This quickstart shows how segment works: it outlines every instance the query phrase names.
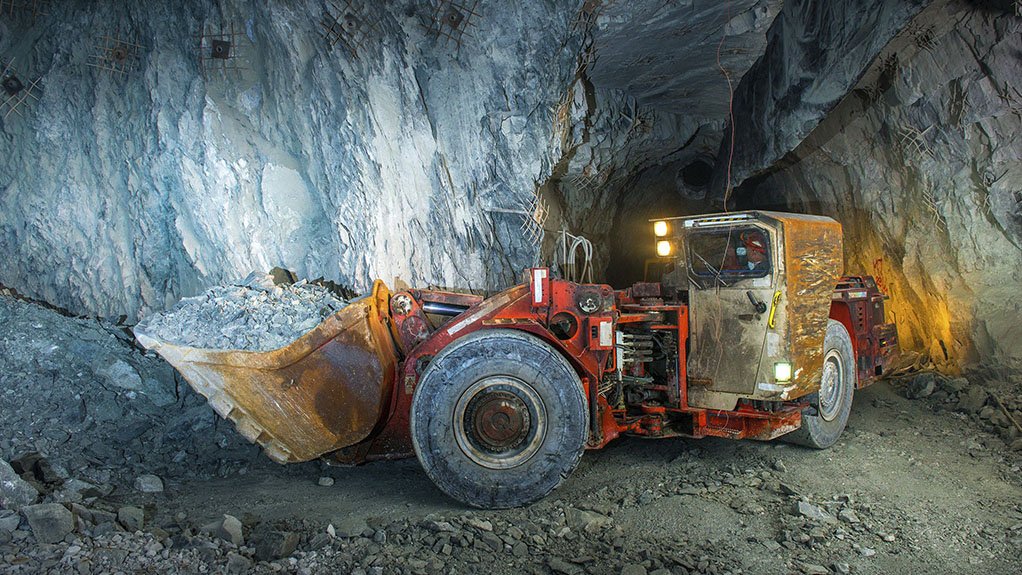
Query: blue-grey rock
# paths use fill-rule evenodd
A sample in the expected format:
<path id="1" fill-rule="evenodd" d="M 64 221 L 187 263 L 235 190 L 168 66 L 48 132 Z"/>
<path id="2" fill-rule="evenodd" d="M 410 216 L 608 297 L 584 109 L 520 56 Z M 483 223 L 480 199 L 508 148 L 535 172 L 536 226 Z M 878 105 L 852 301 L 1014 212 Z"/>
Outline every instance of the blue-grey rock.
<path id="1" fill-rule="evenodd" d="M 7 462 L 0 458 L 0 508 L 16 510 L 24 506 L 30 505 L 35 502 L 39 495 L 36 488 L 21 478 Z"/>
<path id="2" fill-rule="evenodd" d="M 144 511 L 140 508 L 132 506 L 125 506 L 118 509 L 117 514 L 117 520 L 128 532 L 134 532 L 142 529 L 144 522 Z"/>
<path id="3" fill-rule="evenodd" d="M 871 0 L 864 2 L 821 2 L 817 0 L 788 0 L 768 31 L 764 57 L 757 61 L 743 77 L 734 98 L 735 124 L 740 130 L 734 140 L 733 158 L 730 163 L 732 182 L 738 184 L 750 176 L 768 168 L 799 144 L 855 85 L 885 47 L 931 0 Z M 730 156 L 732 139 L 726 130 L 719 155 Z"/>
<path id="4" fill-rule="evenodd" d="M 20 515 L 10 510 L 4 509 L 0 509 L 0 533 L 10 533 L 17 529 L 20 523 L 21 518 Z"/>
<path id="5" fill-rule="evenodd" d="M 800 501 L 796 503 L 795 511 L 799 515 L 814 522 L 831 523 L 837 523 L 837 519 L 832 515 L 815 505 L 804 501 Z"/>
<path id="6" fill-rule="evenodd" d="M 43 504 L 25 506 L 21 510 L 28 522 L 37 541 L 41 543 L 57 543 L 74 530 L 74 519 L 72 513 L 63 505 L 56 503 L 45 503 Z"/>
<path id="7" fill-rule="evenodd" d="M 281 265 L 304 277 L 324 277 L 365 292 L 374 278 L 401 279 L 413 285 L 492 289 L 516 282 L 520 271 L 534 262 L 539 247 L 520 234 L 538 184 L 548 178 L 562 150 L 552 131 L 554 108 L 575 77 L 582 34 L 574 30 L 578 1 L 489 3 L 474 17 L 476 28 L 458 44 L 429 33 L 432 6 L 410 0 L 356 3 L 372 33 L 355 55 L 322 38 L 323 3 L 280 3 L 253 8 L 248 2 L 195 0 L 153 6 L 74 0 L 52 4 L 26 35 L 0 28 L 0 43 L 26 78 L 40 79 L 44 87 L 19 118 L 3 122 L 0 174 L 0 249 L 18 265 L 0 267 L 0 283 L 77 312 L 137 317 L 139 310 L 158 310 L 253 270 Z M 195 39 L 203 30 L 233 24 L 248 31 L 236 45 L 238 72 L 201 71 Z M 109 28 L 143 46 L 123 77 L 84 65 L 94 53 L 94 31 Z"/>
<path id="8" fill-rule="evenodd" d="M 344 517 L 338 518 L 332 521 L 333 531 L 335 536 L 343 538 L 348 538 L 359 537 L 367 530 L 368 526 L 365 520 L 360 517 L 350 515 Z"/>
<path id="9" fill-rule="evenodd" d="M 134 484 L 135 490 L 145 493 L 159 493 L 164 491 L 164 484 L 162 479 L 156 475 L 148 474 L 138 476 L 135 480 Z"/>

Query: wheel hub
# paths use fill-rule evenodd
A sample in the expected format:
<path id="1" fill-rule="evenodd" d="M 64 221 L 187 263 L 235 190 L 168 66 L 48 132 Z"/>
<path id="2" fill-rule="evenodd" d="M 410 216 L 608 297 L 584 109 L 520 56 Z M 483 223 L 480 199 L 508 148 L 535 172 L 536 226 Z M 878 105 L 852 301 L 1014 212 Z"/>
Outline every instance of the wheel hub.
<path id="1" fill-rule="evenodd" d="M 455 406 L 453 429 L 458 446 L 473 462 L 490 469 L 507 469 L 524 463 L 538 451 L 546 434 L 546 412 L 544 404 L 534 389 L 527 383 L 516 378 L 504 376 L 494 376 L 480 380 L 465 390 Z"/>
<path id="2" fill-rule="evenodd" d="M 472 422 L 473 437 L 486 448 L 497 453 L 515 448 L 524 440 L 530 428 L 530 417 L 527 405 L 517 396 L 507 391 L 492 391 L 477 394 L 469 403 L 466 410 L 466 418 Z"/>
<path id="3" fill-rule="evenodd" d="M 833 421 L 841 409 L 841 398 L 844 392 L 843 367 L 840 355 L 836 351 L 832 351 L 825 357 L 819 395 L 819 414 L 826 421 Z"/>

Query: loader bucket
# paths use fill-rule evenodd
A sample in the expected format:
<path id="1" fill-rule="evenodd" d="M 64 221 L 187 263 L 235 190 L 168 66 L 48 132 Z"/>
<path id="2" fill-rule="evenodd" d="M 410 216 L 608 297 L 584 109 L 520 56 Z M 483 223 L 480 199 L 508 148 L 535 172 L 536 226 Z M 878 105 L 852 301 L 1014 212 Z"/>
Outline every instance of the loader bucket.
<path id="1" fill-rule="evenodd" d="M 285 347 L 267 352 L 204 349 L 174 345 L 136 330 L 135 336 L 143 346 L 158 353 L 180 372 L 193 388 L 205 397 L 219 415 L 234 422 L 239 432 L 249 440 L 260 445 L 271 459 L 280 463 L 306 461 L 364 440 L 390 412 L 397 355 L 387 321 L 390 295 L 388 288 L 378 279 L 369 295 L 353 302 L 326 319 L 314 329 Z"/>

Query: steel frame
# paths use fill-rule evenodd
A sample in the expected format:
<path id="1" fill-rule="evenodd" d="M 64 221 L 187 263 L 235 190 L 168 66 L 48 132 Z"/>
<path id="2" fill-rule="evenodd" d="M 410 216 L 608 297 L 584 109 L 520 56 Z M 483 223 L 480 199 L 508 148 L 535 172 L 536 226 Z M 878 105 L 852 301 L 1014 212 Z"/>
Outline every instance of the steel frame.
<path id="1" fill-rule="evenodd" d="M 30 13 L 34 22 L 39 17 L 48 15 L 47 9 L 51 3 L 51 0 L 0 0 L 0 14 L 6 14 L 12 16 L 22 13 Z"/>
<path id="2" fill-rule="evenodd" d="M 0 81 L 6 82 L 8 78 L 15 78 L 21 85 L 20 89 L 12 94 L 3 91 L 3 100 L 0 104 L 0 110 L 6 109 L 2 120 L 6 121 L 13 112 L 23 117 L 20 108 L 25 102 L 33 100 L 38 102 L 39 98 L 33 93 L 41 80 L 38 78 L 26 84 L 18 77 L 13 65 L 14 60 L 12 59 L 3 66 L 3 70 L 0 74 Z"/>
<path id="3" fill-rule="evenodd" d="M 329 0 L 321 21 L 321 34 L 331 48 L 340 43 L 353 57 L 358 58 L 360 53 L 367 45 L 373 36 L 379 36 L 381 32 L 377 24 L 367 11 L 364 6 L 356 7 L 351 0 L 343 0 L 343 7 L 339 1 Z"/>

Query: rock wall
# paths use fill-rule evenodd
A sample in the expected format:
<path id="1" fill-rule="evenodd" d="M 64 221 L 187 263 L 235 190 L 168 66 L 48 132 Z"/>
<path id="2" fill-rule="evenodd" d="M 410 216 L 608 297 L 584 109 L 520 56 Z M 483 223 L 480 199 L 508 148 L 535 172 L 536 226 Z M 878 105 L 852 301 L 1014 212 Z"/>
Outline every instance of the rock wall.
<path id="1" fill-rule="evenodd" d="M 717 183 L 722 186 L 729 175 L 732 182 L 739 182 L 768 168 L 799 144 L 843 98 L 885 47 L 930 0 L 872 0 L 853 2 L 830 2 L 815 0 L 787 1 L 767 34 L 767 45 L 763 55 L 743 78 L 735 95 L 736 137 L 732 139 L 729 132 L 725 133 L 720 150 L 721 157 L 729 157 L 730 173 L 722 171 Z"/>
<path id="2" fill-rule="evenodd" d="M 1022 49 L 1022 18 L 1017 17 L 1010 2 L 939 1 L 921 13 L 882 53 L 851 92 L 804 141 L 764 176 L 747 181 L 736 193 L 741 205 L 779 208 L 833 215 L 845 224 L 847 273 L 873 273 L 891 295 L 890 314 L 897 324 L 903 348 L 919 353 L 919 360 L 952 371 L 983 361 L 1016 368 L 1022 365 L 1022 304 L 1017 295 L 1022 278 L 1022 149 L 1022 98 L 1016 84 L 1022 70 L 1018 55 Z M 768 112 L 776 118 L 788 114 L 782 109 Z"/>
<path id="3" fill-rule="evenodd" d="M 135 317 L 140 310 L 160 309 L 207 286 L 281 264 L 303 277 L 323 276 L 363 291 L 373 278 L 473 289 L 493 289 L 515 281 L 521 269 L 536 262 L 539 246 L 521 234 L 522 220 L 531 214 L 537 183 L 547 180 L 561 153 L 561 141 L 552 136 L 557 104 L 575 79 L 582 34 L 574 23 L 580 2 L 484 3 L 459 43 L 431 32 L 432 5 L 408 0 L 383 3 L 357 2 L 349 20 L 320 1 L 271 2 L 258 8 L 240 0 L 136 3 L 77 1 L 51 3 L 47 15 L 5 14 L 0 21 L 0 56 L 13 62 L 21 79 L 41 81 L 30 99 L 3 120 L 0 145 L 0 248 L 7 256 L 0 270 L 0 283 L 76 312 Z M 237 71 L 200 68 L 199 34 L 233 30 Z M 107 35 L 140 45 L 123 74 L 93 68 Z M 331 48 L 320 23 L 327 12 L 347 23 L 342 40 Z"/>

